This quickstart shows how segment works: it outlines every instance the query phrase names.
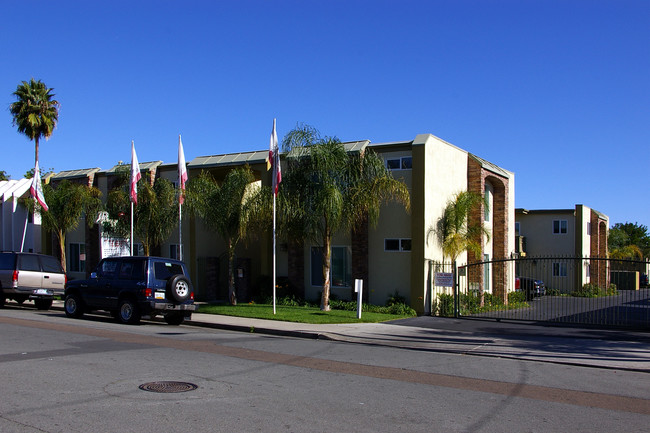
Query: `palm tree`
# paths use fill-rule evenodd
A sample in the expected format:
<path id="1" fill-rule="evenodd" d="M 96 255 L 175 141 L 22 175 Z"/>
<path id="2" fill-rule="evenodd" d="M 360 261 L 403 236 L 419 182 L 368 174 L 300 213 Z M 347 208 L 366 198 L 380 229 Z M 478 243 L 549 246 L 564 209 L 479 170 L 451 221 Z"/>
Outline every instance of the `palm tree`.
<path id="1" fill-rule="evenodd" d="M 12 94 L 18 99 L 10 105 L 10 111 L 13 117 L 13 125 L 17 126 L 18 132 L 26 135 L 30 140 L 34 140 L 35 144 L 35 163 L 37 164 L 39 160 L 39 144 L 41 137 L 46 139 L 50 137 L 58 121 L 58 113 L 60 105 L 58 101 L 54 99 L 53 89 L 48 87 L 40 80 L 37 81 L 32 78 L 29 82 L 25 81 L 18 85 L 16 91 Z"/>
<path id="2" fill-rule="evenodd" d="M 153 248 L 162 244 L 171 234 L 178 221 L 178 204 L 176 192 L 172 183 L 165 179 L 157 178 L 152 187 L 148 180 L 150 176 L 144 176 L 138 183 L 138 202 L 134 209 L 134 233 L 142 244 L 144 255 L 150 255 Z M 128 218 L 124 218 L 130 211 L 130 202 L 128 178 L 129 174 L 128 165 L 118 168 L 119 181 L 117 186 L 109 192 L 106 206 L 111 223 L 104 223 L 104 230 L 112 236 L 124 238 L 130 236 L 130 222 Z"/>
<path id="3" fill-rule="evenodd" d="M 69 182 L 68 180 L 62 180 L 55 189 L 49 184 L 44 185 L 43 192 L 49 208 L 48 212 L 43 212 L 41 207 L 36 205 L 35 199 L 28 199 L 27 204 L 30 212 L 36 211 L 41 214 L 43 228 L 55 234 L 58 241 L 59 255 L 64 272 L 66 271 L 66 255 L 65 248 L 66 234 L 78 226 L 82 214 L 86 213 L 86 220 L 89 226 L 95 223 L 95 216 L 101 205 L 100 192 L 97 188 Z"/>
<path id="4" fill-rule="evenodd" d="M 484 206 L 490 206 L 480 194 L 468 191 L 463 191 L 455 195 L 447 204 L 443 213 L 438 223 L 436 231 L 443 251 L 443 256 L 447 257 L 452 261 L 454 272 L 456 272 L 456 261 L 459 255 L 465 251 L 472 252 L 476 257 L 480 257 L 483 246 L 484 237 L 489 239 L 490 233 L 482 224 L 471 224 L 469 221 L 470 213 L 483 202 Z M 481 307 L 484 303 L 484 296 L 483 285 L 480 285 L 479 294 Z"/>
<path id="5" fill-rule="evenodd" d="M 410 202 L 408 188 L 402 181 L 394 180 L 382 161 L 371 149 L 364 152 L 347 152 L 342 142 L 335 137 L 321 137 L 317 130 L 307 125 L 300 125 L 285 136 L 282 144 L 287 156 L 287 173 L 282 182 L 280 201 L 281 224 L 286 235 L 296 239 L 305 239 L 322 244 L 322 261 L 323 287 L 320 310 L 329 311 L 331 256 L 331 245 L 334 234 L 342 230 L 354 230 L 365 220 L 372 226 L 377 225 L 381 204 L 394 199 L 409 208 Z"/>
<path id="6" fill-rule="evenodd" d="M 220 184 L 215 179 L 209 172 L 202 172 L 198 177 L 191 180 L 187 184 L 185 204 L 189 212 L 201 218 L 208 228 L 218 233 L 226 243 L 228 260 L 228 294 L 231 304 L 236 305 L 237 297 L 235 290 L 235 250 L 238 244 L 243 240 L 266 227 L 270 218 L 270 189 L 259 186 L 251 169 L 247 166 L 231 170 Z"/>
<path id="7" fill-rule="evenodd" d="M 489 231 L 479 224 L 469 224 L 469 217 L 472 210 L 484 202 L 484 198 L 480 195 L 469 191 L 463 191 L 455 195 L 447 204 L 442 216 L 438 222 L 437 230 L 436 230 L 443 251 L 443 255 L 454 262 L 462 252 L 467 251 L 474 253 L 477 257 L 481 255 L 483 243 L 483 236 L 489 237 Z M 488 202 L 483 204 L 488 207 Z"/>

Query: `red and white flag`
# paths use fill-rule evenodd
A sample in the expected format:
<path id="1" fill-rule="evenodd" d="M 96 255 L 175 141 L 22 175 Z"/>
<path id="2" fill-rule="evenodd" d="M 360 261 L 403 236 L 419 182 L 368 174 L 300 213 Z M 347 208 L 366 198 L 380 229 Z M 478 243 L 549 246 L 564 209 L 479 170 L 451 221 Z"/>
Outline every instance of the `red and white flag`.
<path id="1" fill-rule="evenodd" d="M 141 178 L 141 174 L 139 164 L 137 158 L 136 152 L 134 147 L 134 143 L 132 140 L 131 170 L 131 181 L 130 196 L 133 203 L 137 205 L 137 183 Z"/>
<path id="2" fill-rule="evenodd" d="M 280 159 L 277 136 L 276 129 L 276 118 L 273 121 L 273 127 L 270 139 L 269 158 L 267 164 L 267 169 L 271 167 L 273 168 L 272 179 L 272 187 L 275 195 L 277 195 L 280 183 L 282 179 L 281 172 Z"/>
<path id="3" fill-rule="evenodd" d="M 178 158 L 178 165 L 179 187 L 180 188 L 179 195 L 179 203 L 183 204 L 184 201 L 185 185 L 188 179 L 187 169 L 185 159 L 181 137 L 179 133 Z"/>
<path id="4" fill-rule="evenodd" d="M 43 193 L 41 180 L 39 167 L 38 162 L 36 162 L 30 190 L 32 197 L 37 200 L 37 201 L 44 211 L 48 211 L 49 209 L 45 201 Z"/>

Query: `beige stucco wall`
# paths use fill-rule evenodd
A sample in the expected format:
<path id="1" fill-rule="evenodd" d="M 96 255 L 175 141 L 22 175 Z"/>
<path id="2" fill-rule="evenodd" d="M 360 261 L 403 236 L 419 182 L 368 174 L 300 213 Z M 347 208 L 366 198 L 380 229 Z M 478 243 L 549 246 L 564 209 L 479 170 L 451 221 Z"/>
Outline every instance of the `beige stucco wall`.
<path id="1" fill-rule="evenodd" d="M 520 224 L 520 235 L 527 237 L 527 256 L 555 255 L 575 255 L 575 232 L 576 228 L 574 214 L 574 210 L 559 210 L 554 212 L 550 211 L 538 212 L 540 211 L 532 211 L 527 215 L 517 215 L 517 220 Z M 553 234 L 553 220 L 567 220 L 567 234 Z"/>
<path id="2" fill-rule="evenodd" d="M 447 202 L 457 193 L 467 189 L 467 152 L 441 140 L 430 134 L 416 136 L 413 144 L 414 164 L 412 204 L 413 210 L 412 216 L 413 250 L 411 269 L 411 303 L 418 313 L 428 313 L 431 309 L 431 301 L 437 296 L 429 293 L 429 260 L 443 261 L 442 248 L 435 233 L 436 226 L 442 215 Z M 462 262 L 466 260 L 466 253 L 457 259 Z M 415 154 L 421 161 L 416 164 Z"/>
<path id="3" fill-rule="evenodd" d="M 410 281 L 412 251 L 385 251 L 385 239 L 411 239 L 411 217 L 402 204 L 390 203 L 382 206 L 378 223 L 375 228 L 369 227 L 368 242 L 369 277 L 367 289 L 370 303 L 381 305 L 385 303 L 388 297 L 396 292 L 405 297 L 410 297 Z M 403 149 L 378 152 L 379 156 L 384 160 L 405 157 L 412 157 L 411 147 L 405 145 Z M 394 178 L 403 181 L 412 192 L 412 170 L 400 170 L 391 170 Z"/>

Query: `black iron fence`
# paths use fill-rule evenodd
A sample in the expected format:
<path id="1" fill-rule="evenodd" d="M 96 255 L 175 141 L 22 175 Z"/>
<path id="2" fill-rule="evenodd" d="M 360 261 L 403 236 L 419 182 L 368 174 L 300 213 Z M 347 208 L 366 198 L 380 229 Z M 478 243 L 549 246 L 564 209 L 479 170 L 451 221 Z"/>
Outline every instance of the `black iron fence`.
<path id="1" fill-rule="evenodd" d="M 471 317 L 578 324 L 608 327 L 622 327 L 650 329 L 650 291 L 647 281 L 649 262 L 589 257 L 528 257 L 475 263 L 455 267 L 450 264 L 431 264 L 431 314 L 453 317 Z M 448 275 L 449 271 L 453 273 L 454 284 L 437 284 L 436 275 Z"/>

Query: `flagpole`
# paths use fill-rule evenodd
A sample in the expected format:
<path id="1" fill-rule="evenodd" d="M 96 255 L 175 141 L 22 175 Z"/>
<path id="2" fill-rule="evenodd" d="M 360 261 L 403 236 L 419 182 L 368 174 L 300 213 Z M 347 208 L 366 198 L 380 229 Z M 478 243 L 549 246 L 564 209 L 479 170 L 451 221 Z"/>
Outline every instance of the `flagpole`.
<path id="1" fill-rule="evenodd" d="M 269 152 L 267 163 L 267 170 L 273 169 L 271 173 L 272 179 L 271 183 L 273 198 L 273 217 L 272 240 L 272 284 L 273 306 L 273 314 L 276 315 L 276 232 L 276 199 L 278 188 L 278 182 L 280 173 L 277 137 L 276 130 L 276 120 L 274 117 L 273 122 L 273 126 L 270 139 Z"/>
<path id="2" fill-rule="evenodd" d="M 133 243 L 134 237 L 133 239 L 134 233 L 133 227 L 134 211 L 134 205 L 132 201 L 131 202 L 131 219 L 130 238 L 130 255 L 133 256 Z"/>
<path id="3" fill-rule="evenodd" d="M 182 261 L 183 259 L 183 252 L 182 233 L 182 213 L 181 209 L 182 205 L 179 200 L 179 255 L 178 259 Z M 180 193 L 182 194 L 182 190 Z"/>
<path id="4" fill-rule="evenodd" d="M 273 257 L 272 261 L 273 271 L 273 314 L 276 315 L 276 195 L 274 190 L 273 197 Z"/>

